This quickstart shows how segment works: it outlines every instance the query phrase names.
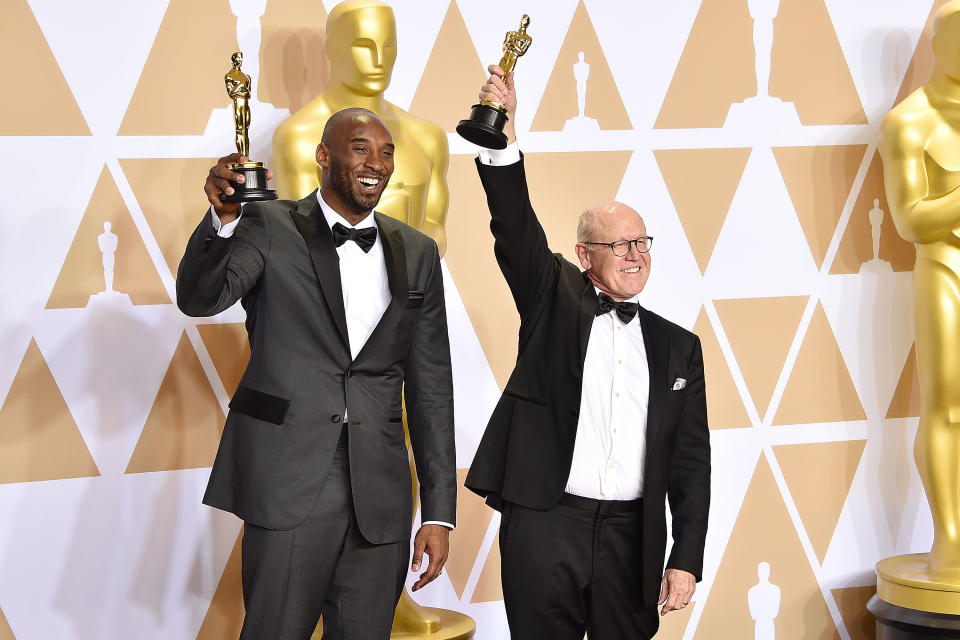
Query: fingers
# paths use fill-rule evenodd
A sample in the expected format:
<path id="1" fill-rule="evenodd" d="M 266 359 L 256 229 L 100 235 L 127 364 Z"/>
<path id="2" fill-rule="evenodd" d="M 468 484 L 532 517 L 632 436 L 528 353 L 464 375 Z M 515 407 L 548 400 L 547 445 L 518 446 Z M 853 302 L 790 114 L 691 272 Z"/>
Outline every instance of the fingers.
<path id="1" fill-rule="evenodd" d="M 492 75 L 482 87 L 479 96 L 481 100 L 485 100 L 502 104 L 510 93 L 501 78 L 496 75 Z M 493 68 L 499 69 L 498 66 Z"/>
<path id="2" fill-rule="evenodd" d="M 412 558 L 411 563 L 411 571 L 418 572 L 421 564 L 425 546 L 425 539 L 423 537 L 419 531 L 415 538 Z"/>
<path id="3" fill-rule="evenodd" d="M 425 571 L 412 587 L 412 591 L 416 591 L 430 583 L 440 575 L 448 556 L 449 546 L 449 530 L 439 525 L 424 525 L 415 536 L 412 569 L 415 572 L 419 570 L 423 554 L 426 553 L 428 560 Z"/>
<path id="4" fill-rule="evenodd" d="M 230 182 L 241 184 L 245 181 L 244 176 L 229 169 L 227 165 L 248 161 L 248 158 L 237 153 L 233 153 L 218 160 L 217 164 L 210 169 L 204 185 L 204 191 L 209 201 L 214 207 L 218 214 L 235 213 L 240 209 L 240 203 L 225 203 L 220 200 L 220 195 L 231 195 L 235 192 Z M 272 172 L 268 171 L 268 179 L 272 176 Z"/>
<path id="5" fill-rule="evenodd" d="M 669 568 L 665 573 L 661 588 L 661 597 L 657 605 L 662 605 L 660 616 L 666 615 L 670 611 L 682 609 L 688 605 L 695 591 L 695 577 L 687 572 Z"/>

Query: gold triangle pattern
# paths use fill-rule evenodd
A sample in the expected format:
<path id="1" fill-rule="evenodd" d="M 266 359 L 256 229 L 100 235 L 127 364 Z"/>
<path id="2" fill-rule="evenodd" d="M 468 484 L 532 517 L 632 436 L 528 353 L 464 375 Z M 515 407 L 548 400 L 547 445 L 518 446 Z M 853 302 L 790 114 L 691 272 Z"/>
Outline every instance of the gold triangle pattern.
<path id="1" fill-rule="evenodd" d="M 35 339 L 31 339 L 5 400 L 0 410 L 0 484 L 100 476 L 99 471 Z"/>
<path id="2" fill-rule="evenodd" d="M 715 300 L 715 307 L 759 415 L 763 417 L 769 404 L 808 299 L 808 297 L 789 297 Z"/>
<path id="3" fill-rule="evenodd" d="M 774 21 L 774 38 L 771 61 L 770 94 L 794 103 L 801 122 L 805 125 L 864 124 L 868 122 L 829 14 L 823 0 L 782 0 L 777 17 Z"/>
<path id="4" fill-rule="evenodd" d="M 171 302 L 136 226 L 109 171 L 104 166 L 45 308 L 72 308 L 85 307 L 92 296 L 107 289 L 108 260 L 114 258 L 112 290 L 127 294 L 133 304 L 167 304 Z"/>
<path id="5" fill-rule="evenodd" d="M 818 302 L 787 384 L 773 423 L 777 425 L 822 422 L 864 420 L 866 417 L 860 400 L 842 356 L 822 305 Z"/>
<path id="6" fill-rule="evenodd" d="M 2 608 L 0 608 L 0 640 L 17 640 L 3 612 Z"/>
<path id="7" fill-rule="evenodd" d="M 917 367 L 916 344 L 912 345 L 893 396 L 887 410 L 886 418 L 891 419 L 896 418 L 919 417 L 921 406 L 921 400 L 918 371 Z"/>
<path id="8" fill-rule="evenodd" d="M 181 337 L 125 473 L 135 473 L 196 468 L 211 466 L 217 449 L 225 418 L 185 331 Z"/>
<path id="9" fill-rule="evenodd" d="M 851 640 L 876 640 L 876 620 L 866 607 L 867 603 L 876 592 L 876 585 L 869 585 L 856 587 L 838 588 L 831 591 Z"/>
<path id="10" fill-rule="evenodd" d="M 75 136 L 90 135 L 90 131 L 60 68 L 26 0 L 6 0 L 0 10 L 0 59 L 5 60 L 3 79 L 5 99 L 0 100 L 0 136 L 52 135 Z"/>
<path id="11" fill-rule="evenodd" d="M 835 640 L 839 636 L 777 486 L 765 456 L 761 454 L 721 561 L 694 638 L 698 640 L 713 640 L 717 638 L 752 638 L 755 626 L 748 605 L 748 596 L 750 589 L 763 583 L 761 562 L 769 566 L 768 585 L 760 586 L 770 592 L 771 586 L 779 589 L 779 609 L 774 620 L 776 636 L 784 638 L 796 637 L 796 630 L 803 629 L 804 640 Z"/>
<path id="12" fill-rule="evenodd" d="M 564 129 L 567 121 L 579 116 L 577 75 L 584 71 L 574 71 L 574 66 L 581 64 L 579 54 L 584 53 L 583 62 L 587 67 L 578 66 L 578 69 L 586 69 L 584 105 L 584 118 L 593 118 L 598 129 L 628 129 L 633 128 L 584 2 L 580 0 L 561 48 L 536 114 L 531 125 L 531 131 L 558 131 Z"/>
<path id="13" fill-rule="evenodd" d="M 709 428 L 713 430 L 731 428 L 751 427 L 751 423 L 738 390 L 728 367 L 717 338 L 704 311 L 702 308 L 693 330 L 701 339 L 704 363 Z"/>
<path id="14" fill-rule="evenodd" d="M 287 108 L 293 113 L 322 91 L 327 86 L 330 70 L 325 48 L 325 26 L 327 15 L 322 3 L 312 0 L 288 0 L 284 2 L 269 2 L 261 19 L 260 76 L 257 80 L 257 95 L 262 102 L 270 103 L 277 108 Z"/>
<path id="15" fill-rule="evenodd" d="M 250 349 L 247 332 L 244 323 L 225 323 L 223 324 L 199 324 L 197 328 L 217 371 L 228 396 L 232 397 L 236 390 L 250 357 Z"/>
<path id="16" fill-rule="evenodd" d="M 705 272 L 738 186 L 751 151 L 748 147 L 728 149 L 693 149 L 655 150 L 654 154 L 686 236 L 702 274 Z"/>
<path id="17" fill-rule="evenodd" d="M 821 266 L 843 209 L 864 156 L 866 145 L 838 146 L 779 147 L 772 150 L 817 266 Z"/>
<path id="18" fill-rule="evenodd" d="M 197 3 L 190 0 L 170 0 L 169 4 L 120 127 L 118 135 L 197 135 L 203 133 L 213 109 L 226 107 L 230 103 L 223 80 L 224 74 L 231 68 L 230 55 L 238 49 L 236 34 L 236 18 L 231 12 L 228 0 L 213 0 Z"/>
<path id="19" fill-rule="evenodd" d="M 464 487 L 464 483 L 468 469 L 459 469 L 457 473 L 458 480 L 457 507 L 457 527 L 450 535 L 450 554 L 444 567 L 459 598 L 463 598 L 463 592 L 477 557 L 493 516 L 493 510 L 478 496 Z"/>
<path id="20" fill-rule="evenodd" d="M 230 640 L 239 637 L 243 622 L 244 610 L 241 577 L 241 567 L 242 563 L 241 550 L 243 532 L 242 529 L 228 559 L 195 640 Z"/>
<path id="21" fill-rule="evenodd" d="M 487 78 L 486 68 L 480 59 L 472 43 L 472 39 L 456 2 L 451 2 L 426 65 L 409 110 L 412 114 L 435 123 L 448 132 L 453 132 L 458 121 L 467 115 L 464 110 L 477 99 L 477 92 Z M 469 68 L 474 68 L 476 72 L 470 72 Z"/>
<path id="22" fill-rule="evenodd" d="M 486 559 L 472 596 L 471 603 L 495 602 L 503 600 L 503 595 L 501 579 L 501 560 L 499 536 L 498 531 Z"/>
<path id="23" fill-rule="evenodd" d="M 847 441 L 775 446 L 773 449 L 807 533 L 818 559 L 822 564 L 831 541 L 865 447 L 866 440 Z"/>

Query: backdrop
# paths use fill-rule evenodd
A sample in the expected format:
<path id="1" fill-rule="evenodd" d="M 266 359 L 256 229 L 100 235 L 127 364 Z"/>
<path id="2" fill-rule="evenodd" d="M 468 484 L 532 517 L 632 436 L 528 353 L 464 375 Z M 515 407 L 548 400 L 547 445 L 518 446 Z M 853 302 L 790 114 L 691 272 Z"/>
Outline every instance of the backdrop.
<path id="1" fill-rule="evenodd" d="M 617 197 L 640 211 L 656 241 L 644 305 L 700 334 L 704 348 L 714 465 L 712 505 L 704 575 L 690 607 L 666 617 L 661 638 L 752 638 L 755 619 L 774 626 L 778 638 L 872 638 L 864 603 L 874 591 L 873 563 L 886 555 L 929 550 L 932 524 L 911 456 L 918 412 L 911 302 L 912 247 L 898 238 L 888 215 L 875 139 L 884 113 L 930 74 L 929 19 L 940 0 L 645 0 L 639 3 L 592 0 L 395 0 L 400 49 L 388 99 L 450 131 L 450 202 L 445 276 L 454 368 L 458 467 L 462 478 L 515 356 L 517 318 L 496 265 L 472 147 L 451 132 L 475 99 L 487 64 L 498 61 L 503 34 L 529 12 L 534 43 L 518 66 L 518 132 L 528 160 L 532 197 L 554 248 L 573 258 L 576 214 L 594 202 Z M 268 162 L 275 125 L 323 88 L 329 73 L 322 38 L 331 0 L 276 0 L 247 2 L 222 0 L 3 0 L 0 12 L 4 94 L 0 112 L 0 639 L 235 638 L 239 614 L 238 519 L 200 504 L 226 410 L 246 357 L 240 307 L 208 319 L 187 319 L 174 306 L 174 274 L 186 240 L 206 207 L 201 187 L 211 160 L 233 150 L 232 121 L 222 79 L 234 49 L 245 50 L 244 70 L 256 79 L 251 156 Z M 417 601 L 466 612 L 478 621 L 477 639 L 507 638 L 499 581 L 498 516 L 470 494 L 462 492 L 447 570 Z M 106 295 L 105 264 L 113 256 L 115 295 Z"/>

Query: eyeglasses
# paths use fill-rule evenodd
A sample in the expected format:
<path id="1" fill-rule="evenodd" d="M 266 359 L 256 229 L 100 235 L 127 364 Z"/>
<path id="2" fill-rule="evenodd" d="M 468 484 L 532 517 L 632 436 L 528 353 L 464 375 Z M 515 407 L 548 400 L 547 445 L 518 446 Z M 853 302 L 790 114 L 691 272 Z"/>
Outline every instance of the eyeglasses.
<path id="1" fill-rule="evenodd" d="M 632 244 L 639 253 L 646 253 L 650 250 L 653 240 L 653 236 L 643 236 L 633 240 L 623 240 L 609 243 L 603 242 L 585 242 L 582 244 L 591 245 L 600 245 L 609 247 L 615 256 L 622 257 L 628 255 Z"/>

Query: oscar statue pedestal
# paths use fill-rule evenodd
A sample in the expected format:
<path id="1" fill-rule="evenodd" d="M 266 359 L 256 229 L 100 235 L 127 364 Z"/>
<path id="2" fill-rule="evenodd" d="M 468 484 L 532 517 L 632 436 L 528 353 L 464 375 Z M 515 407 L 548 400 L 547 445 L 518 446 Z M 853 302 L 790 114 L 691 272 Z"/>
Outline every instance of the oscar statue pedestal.
<path id="1" fill-rule="evenodd" d="M 876 619 L 877 640 L 922 640 L 960 637 L 960 583 L 947 581 L 932 576 L 928 564 L 928 554 L 920 553 L 886 558 L 876 564 L 877 593 L 866 606 Z"/>

